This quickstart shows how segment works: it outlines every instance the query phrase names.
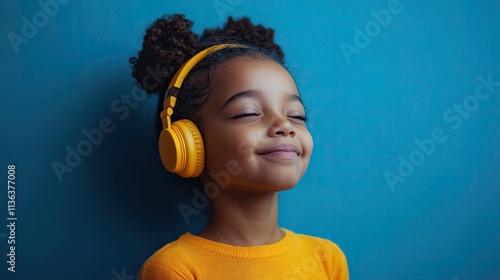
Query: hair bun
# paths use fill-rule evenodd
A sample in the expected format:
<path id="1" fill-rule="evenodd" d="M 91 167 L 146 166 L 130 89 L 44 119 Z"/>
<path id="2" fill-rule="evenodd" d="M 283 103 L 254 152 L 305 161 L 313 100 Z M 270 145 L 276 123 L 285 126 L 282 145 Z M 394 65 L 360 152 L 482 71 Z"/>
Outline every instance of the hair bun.
<path id="1" fill-rule="evenodd" d="M 218 28 L 212 29 L 205 29 L 199 40 L 206 46 L 223 43 L 241 43 L 251 45 L 265 50 L 274 52 L 279 58 L 281 63 L 284 63 L 284 54 L 280 46 L 274 42 L 274 30 L 270 28 L 267 28 L 261 25 L 254 25 L 247 16 L 235 21 L 233 17 L 229 17 L 228 20 L 223 29 Z"/>
<path id="2" fill-rule="evenodd" d="M 201 45 L 196 34 L 191 29 L 193 23 L 182 14 L 176 14 L 171 16 L 163 16 L 157 20 L 147 28 L 142 47 L 138 57 L 132 57 L 130 60 L 133 70 L 132 76 L 137 79 L 138 84 L 149 93 L 158 92 L 162 93 L 165 92 L 171 79 L 177 70 L 185 61 L 201 50 Z M 154 77 L 160 77 L 162 81 L 158 82 L 148 77 L 153 76 L 151 73 L 157 70 Z"/>

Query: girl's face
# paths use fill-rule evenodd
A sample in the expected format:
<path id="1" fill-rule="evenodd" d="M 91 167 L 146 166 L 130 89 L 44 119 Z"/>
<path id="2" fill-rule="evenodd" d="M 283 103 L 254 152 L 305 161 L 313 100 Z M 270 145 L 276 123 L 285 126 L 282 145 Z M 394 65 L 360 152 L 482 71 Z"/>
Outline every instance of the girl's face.
<path id="1" fill-rule="evenodd" d="M 294 187 L 306 171 L 313 148 L 313 141 L 304 121 L 305 111 L 295 83 L 288 71 L 272 60 L 261 58 L 237 57 L 226 62 L 219 67 L 212 77 L 211 93 L 201 111 L 202 121 L 202 133 L 204 138 L 206 157 L 206 165 L 201 178 L 203 183 L 214 182 L 220 187 L 235 191 L 278 191 Z"/>

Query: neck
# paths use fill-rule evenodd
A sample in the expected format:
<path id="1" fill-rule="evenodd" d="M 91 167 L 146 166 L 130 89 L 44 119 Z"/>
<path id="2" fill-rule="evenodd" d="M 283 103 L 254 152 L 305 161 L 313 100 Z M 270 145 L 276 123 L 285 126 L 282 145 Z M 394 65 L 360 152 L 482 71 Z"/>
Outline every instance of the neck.
<path id="1" fill-rule="evenodd" d="M 210 240 L 237 246 L 252 246 L 269 244 L 277 242 L 283 238 L 283 232 L 278 225 L 278 193 L 241 193 L 237 194 L 222 192 L 211 201 L 212 207 L 211 218 L 205 227 L 198 235 Z"/>

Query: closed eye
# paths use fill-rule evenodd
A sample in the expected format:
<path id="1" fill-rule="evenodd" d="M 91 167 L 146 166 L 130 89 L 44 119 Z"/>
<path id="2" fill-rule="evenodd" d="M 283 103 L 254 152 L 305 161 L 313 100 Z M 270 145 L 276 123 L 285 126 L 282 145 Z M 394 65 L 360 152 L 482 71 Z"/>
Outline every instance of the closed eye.
<path id="1" fill-rule="evenodd" d="M 259 114 L 254 112 L 252 113 L 242 113 L 235 116 L 231 117 L 231 119 L 235 119 L 246 118 L 252 117 L 259 116 Z"/>
<path id="2" fill-rule="evenodd" d="M 308 118 L 304 115 L 297 115 L 293 116 L 289 116 L 289 118 L 297 119 L 303 121 L 303 122 L 307 122 L 308 120 Z"/>
<path id="3" fill-rule="evenodd" d="M 247 118 L 256 117 L 260 115 L 261 114 L 253 112 L 251 113 L 241 113 L 230 118 L 233 119 L 238 119 Z M 304 115 L 295 115 L 291 116 L 288 116 L 288 118 L 290 118 L 302 121 L 303 122 L 307 122 L 308 120 L 308 118 Z"/>

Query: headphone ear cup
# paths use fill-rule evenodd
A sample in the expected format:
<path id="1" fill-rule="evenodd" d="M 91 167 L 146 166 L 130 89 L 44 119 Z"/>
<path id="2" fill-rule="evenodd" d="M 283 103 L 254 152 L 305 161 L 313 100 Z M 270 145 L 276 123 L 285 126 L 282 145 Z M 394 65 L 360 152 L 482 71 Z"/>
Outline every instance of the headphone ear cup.
<path id="1" fill-rule="evenodd" d="M 178 128 L 182 136 L 185 141 L 186 151 L 186 164 L 185 168 L 179 175 L 186 178 L 189 177 L 198 177 L 204 169 L 205 157 L 205 152 L 203 139 L 201 133 L 198 128 L 191 120 L 186 119 L 182 119 L 173 123 L 173 127 Z"/>
<path id="2" fill-rule="evenodd" d="M 185 178 L 199 176 L 203 170 L 205 161 L 205 154 L 204 145 L 201 133 L 195 124 L 191 121 L 186 119 L 175 121 L 171 126 L 171 128 L 166 128 L 161 132 L 159 142 L 160 155 L 165 168 L 169 171 Z"/>

